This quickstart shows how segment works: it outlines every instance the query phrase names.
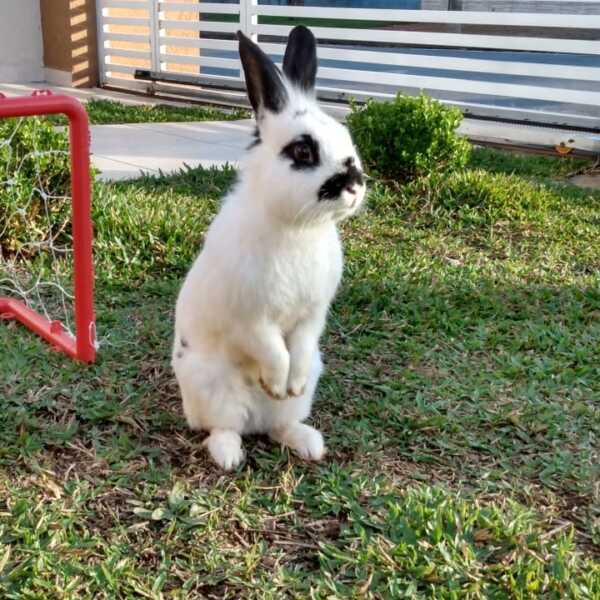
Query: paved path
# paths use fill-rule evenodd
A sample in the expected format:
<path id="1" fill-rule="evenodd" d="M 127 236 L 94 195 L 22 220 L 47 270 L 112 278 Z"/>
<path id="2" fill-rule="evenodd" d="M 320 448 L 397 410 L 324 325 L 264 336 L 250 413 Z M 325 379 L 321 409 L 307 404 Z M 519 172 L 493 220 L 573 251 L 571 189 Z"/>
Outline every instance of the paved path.
<path id="1" fill-rule="evenodd" d="M 200 165 L 207 166 L 222 166 L 227 163 L 236 166 L 245 149 L 252 142 L 253 120 L 248 120 L 223 122 L 206 122 L 106 125 L 92 126 L 92 142 L 91 147 L 93 164 L 101 171 L 99 179 L 110 180 L 118 180 L 136 177 L 141 173 L 156 174 L 160 171 L 167 173 L 178 171 L 186 165 L 193 167 Z"/>
<path id="2" fill-rule="evenodd" d="M 221 166 L 228 162 L 235 166 L 252 140 L 253 120 L 230 122 L 211 122 L 111 125 L 92 126 L 92 161 L 101 172 L 100 179 L 115 180 L 134 178 L 143 173 L 173 173 L 188 165 Z M 501 124 L 464 118 L 459 131 L 474 140 L 548 147 L 556 147 L 563 143 L 600 154 L 600 135 L 507 123 Z M 91 98 L 103 98 L 117 100 L 129 104 L 151 104 L 160 103 L 183 104 L 168 101 L 97 89 L 81 90 L 53 87 L 54 93 L 70 93 L 84 101 Z M 30 94 L 34 89 L 49 87 L 43 84 L 0 84 L 0 92 L 9 96 Z M 600 175 L 596 173 L 592 179 L 587 178 L 573 182 L 579 185 L 597 187 Z"/>

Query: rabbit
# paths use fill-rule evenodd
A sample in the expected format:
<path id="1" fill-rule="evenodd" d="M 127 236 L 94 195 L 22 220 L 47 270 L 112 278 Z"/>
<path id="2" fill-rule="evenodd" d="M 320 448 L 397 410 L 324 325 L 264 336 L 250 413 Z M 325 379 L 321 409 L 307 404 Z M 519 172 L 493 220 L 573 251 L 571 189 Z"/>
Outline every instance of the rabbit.
<path id="1" fill-rule="evenodd" d="M 203 249 L 188 272 L 177 299 L 172 365 L 182 395 L 184 415 L 191 429 L 210 432 L 204 443 L 213 459 L 223 470 L 235 469 L 245 459 L 241 435 L 261 433 L 286 446 L 305 460 L 321 460 L 326 452 L 321 432 L 303 422 L 309 417 L 317 383 L 323 369 L 319 344 L 327 313 L 342 276 L 343 257 L 336 224 L 357 212 L 365 197 L 366 185 L 361 163 L 347 128 L 323 112 L 317 103 L 314 91 L 317 67 L 316 40 L 308 28 L 298 25 L 290 34 L 283 61 L 283 73 L 253 41 L 238 31 L 239 52 L 246 80 L 248 96 L 256 117 L 255 139 L 245 154 L 234 189 L 228 193 L 206 234 Z"/>

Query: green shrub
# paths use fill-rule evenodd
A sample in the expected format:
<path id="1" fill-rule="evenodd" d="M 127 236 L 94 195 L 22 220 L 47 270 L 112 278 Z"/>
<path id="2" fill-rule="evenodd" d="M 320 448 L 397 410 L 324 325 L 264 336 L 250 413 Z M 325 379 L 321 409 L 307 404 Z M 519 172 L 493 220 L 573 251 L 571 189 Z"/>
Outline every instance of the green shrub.
<path id="1" fill-rule="evenodd" d="M 381 102 L 370 100 L 363 106 L 353 105 L 347 122 L 367 171 L 380 178 L 404 182 L 434 173 L 444 172 L 464 167 L 469 159 L 470 143 L 464 138 L 456 134 L 456 130 L 462 119 L 462 113 L 424 95 L 411 97 L 399 94 L 392 102 Z"/>
<path id="2" fill-rule="evenodd" d="M 0 248 L 6 255 L 20 250 L 30 255 L 38 243 L 46 241 L 51 236 L 56 242 L 67 233 L 70 211 L 69 205 L 70 185 L 69 147 L 66 131 L 56 131 L 49 121 L 38 118 L 0 120 Z"/>

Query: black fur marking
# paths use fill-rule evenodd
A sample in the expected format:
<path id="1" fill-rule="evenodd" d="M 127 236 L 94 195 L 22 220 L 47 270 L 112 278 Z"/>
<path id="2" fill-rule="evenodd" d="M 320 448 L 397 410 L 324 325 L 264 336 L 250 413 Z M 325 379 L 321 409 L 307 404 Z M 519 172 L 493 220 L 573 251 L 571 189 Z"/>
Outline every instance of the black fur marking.
<path id="1" fill-rule="evenodd" d="M 319 166 L 320 162 L 319 147 L 318 142 L 312 138 L 309 134 L 303 134 L 285 146 L 280 153 L 282 157 L 287 158 L 292 161 L 291 168 L 297 170 L 313 169 Z"/>
<path id="2" fill-rule="evenodd" d="M 182 348 L 187 348 L 189 345 L 186 339 L 182 337 L 180 341 Z"/>
<path id="3" fill-rule="evenodd" d="M 269 57 L 251 40 L 238 30 L 237 35 L 239 42 L 239 52 L 245 75 L 248 96 L 257 117 L 263 109 L 276 113 L 281 112 L 287 103 L 288 97 L 283 82 L 282 74 Z"/>
<path id="4" fill-rule="evenodd" d="M 306 91 L 310 91 L 314 88 L 317 69 L 316 40 L 314 36 L 310 30 L 305 26 L 299 25 L 292 30 L 289 36 L 287 45 L 283 61 L 283 70 L 288 79 L 297 86 Z"/>
<path id="5" fill-rule="evenodd" d="M 319 201 L 324 200 L 334 200 L 338 199 L 344 189 L 351 189 L 356 184 L 362 185 L 364 180 L 363 175 L 354 165 L 354 158 L 349 158 L 344 163 L 348 170 L 338 173 L 326 180 L 319 190 L 318 195 Z"/>

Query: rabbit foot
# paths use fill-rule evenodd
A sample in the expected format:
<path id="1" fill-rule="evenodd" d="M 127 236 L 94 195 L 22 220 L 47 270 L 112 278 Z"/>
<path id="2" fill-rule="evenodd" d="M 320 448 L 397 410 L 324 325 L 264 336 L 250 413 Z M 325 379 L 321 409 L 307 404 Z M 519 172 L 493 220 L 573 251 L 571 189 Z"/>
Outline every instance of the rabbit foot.
<path id="1" fill-rule="evenodd" d="M 301 423 L 294 423 L 284 428 L 275 430 L 270 433 L 270 437 L 276 441 L 288 447 L 303 460 L 318 461 L 322 459 L 326 454 L 326 450 L 322 434 L 316 429 L 308 425 Z"/>
<path id="2" fill-rule="evenodd" d="M 218 466 L 227 471 L 237 468 L 243 461 L 245 454 L 243 449 L 241 436 L 237 432 L 230 430 L 212 430 L 208 438 L 204 441 L 203 445 L 207 448 L 210 455 L 213 460 Z"/>

